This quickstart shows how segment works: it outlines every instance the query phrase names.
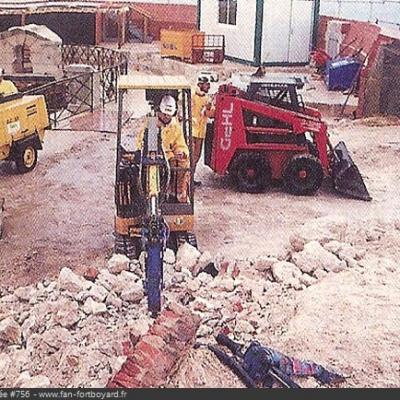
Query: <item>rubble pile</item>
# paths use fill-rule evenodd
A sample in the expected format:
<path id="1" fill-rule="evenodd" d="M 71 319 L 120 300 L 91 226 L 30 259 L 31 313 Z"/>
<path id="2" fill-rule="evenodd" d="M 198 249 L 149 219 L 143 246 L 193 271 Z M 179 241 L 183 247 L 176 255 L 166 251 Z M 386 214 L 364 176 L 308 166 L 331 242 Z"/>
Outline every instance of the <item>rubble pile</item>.
<path id="1" fill-rule="evenodd" d="M 137 342 L 149 329 L 154 321 L 148 316 L 146 300 L 143 289 L 143 254 L 139 261 L 130 261 L 123 255 L 113 255 L 105 269 L 89 267 L 81 277 L 65 266 L 56 281 L 44 281 L 34 285 L 1 291 L 0 300 L 0 386 L 8 387 L 105 387 L 110 378 L 118 372 Z M 202 253 L 188 244 L 181 246 L 176 255 L 168 249 L 165 255 L 164 280 L 164 304 L 179 303 L 202 319 L 196 339 L 204 342 L 213 341 L 215 335 L 221 331 L 233 335 L 237 340 L 245 342 L 273 330 L 269 317 L 276 311 L 271 305 L 271 299 L 288 298 L 317 284 L 329 276 L 348 270 L 360 270 L 378 266 L 395 272 L 398 247 L 394 245 L 398 239 L 400 223 L 376 223 L 373 228 L 323 218 L 306 225 L 291 237 L 284 256 L 277 258 L 266 255 L 255 259 L 227 260 L 206 252 Z"/>

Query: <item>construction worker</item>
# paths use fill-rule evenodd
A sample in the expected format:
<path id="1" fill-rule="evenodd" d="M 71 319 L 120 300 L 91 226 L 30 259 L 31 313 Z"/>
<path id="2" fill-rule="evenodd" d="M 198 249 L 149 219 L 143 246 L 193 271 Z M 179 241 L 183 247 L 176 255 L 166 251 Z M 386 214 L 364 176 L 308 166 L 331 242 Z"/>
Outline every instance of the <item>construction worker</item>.
<path id="1" fill-rule="evenodd" d="M 3 68 L 0 68 L 0 97 L 5 97 L 19 92 L 12 81 L 6 80 L 4 78 L 4 74 L 5 72 Z"/>
<path id="2" fill-rule="evenodd" d="M 190 169 L 189 149 L 186 143 L 182 128 L 176 117 L 177 113 L 177 101 L 170 95 L 165 95 L 161 100 L 160 104 L 156 113 L 158 120 L 158 125 L 161 129 L 162 140 L 162 144 L 165 156 L 169 162 L 171 167 L 178 167 L 184 169 Z M 174 171 L 170 184 L 169 194 L 176 195 L 177 201 L 184 203 L 188 201 L 189 171 Z M 137 148 L 141 149 L 143 145 L 144 128 L 137 137 Z"/>
<path id="3" fill-rule="evenodd" d="M 207 122 L 209 118 L 213 118 L 215 113 L 215 108 L 212 104 L 212 100 L 208 94 L 210 89 L 210 82 L 208 77 L 202 76 L 198 78 L 197 86 L 192 97 L 192 120 L 193 142 L 193 172 L 195 172 L 199 159 L 200 159 L 204 140 L 206 136 Z M 195 186 L 200 186 L 201 182 L 195 180 Z"/>

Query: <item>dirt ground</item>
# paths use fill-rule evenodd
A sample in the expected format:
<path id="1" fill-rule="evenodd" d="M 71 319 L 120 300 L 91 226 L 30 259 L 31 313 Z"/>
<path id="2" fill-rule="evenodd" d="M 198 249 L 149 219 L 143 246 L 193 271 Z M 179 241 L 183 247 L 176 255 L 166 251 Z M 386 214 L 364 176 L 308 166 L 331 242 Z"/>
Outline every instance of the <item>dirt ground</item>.
<path id="1" fill-rule="evenodd" d="M 5 223 L 3 237 L 0 241 L 0 287 L 23 286 L 57 276 L 62 267 L 67 266 L 78 272 L 90 265 L 102 267 L 113 252 L 113 192 L 116 137 L 113 133 L 57 131 L 49 131 L 36 169 L 28 174 L 18 176 L 10 163 L 0 163 L 0 198 L 5 198 Z M 385 121 L 341 121 L 329 120 L 332 142 L 345 141 L 362 173 L 373 200 L 366 202 L 342 198 L 331 190 L 329 182 L 313 197 L 297 197 L 287 194 L 278 186 L 271 188 L 267 193 L 254 195 L 235 192 L 226 178 L 218 177 L 204 165 L 199 168 L 197 177 L 203 184 L 196 192 L 196 231 L 200 249 L 228 259 L 246 259 L 268 254 L 283 258 L 287 250 L 288 238 L 302 226 L 324 218 L 345 221 L 348 225 L 374 229 L 380 226 L 384 236 L 388 224 L 400 220 L 399 203 L 400 156 L 399 123 L 385 125 Z M 396 270 L 379 268 L 375 267 L 341 272 L 300 293 L 281 293 L 279 297 L 271 299 L 271 313 L 265 316 L 269 327 L 259 339 L 294 355 L 329 364 L 349 377 L 345 387 L 400 387 L 400 319 L 400 291 Z M 187 360 L 171 385 L 186 387 L 240 387 L 241 383 L 227 371 L 222 372 L 208 352 L 197 350 Z M 380 258 L 388 256 L 397 263 L 400 240 L 399 230 L 394 229 L 387 243 L 384 238 L 368 248 L 372 256 Z"/>
<path id="2" fill-rule="evenodd" d="M 39 155 L 39 162 L 34 172 L 24 175 L 17 175 L 10 163 L 0 164 L 0 195 L 5 198 L 5 219 L 4 236 L 0 243 L 0 274 L 2 286 L 24 285 L 48 276 L 55 276 L 63 266 L 69 266 L 75 270 L 104 261 L 112 254 L 113 238 L 113 187 L 115 156 L 115 135 L 89 132 L 50 131 L 47 135 L 45 146 Z M 326 216 L 344 217 L 354 221 L 372 218 L 389 218 L 399 216 L 398 206 L 399 192 L 398 182 L 400 175 L 397 167 L 399 159 L 398 126 L 382 127 L 369 127 L 355 123 L 336 123 L 332 121 L 332 141 L 345 140 L 365 179 L 366 184 L 373 198 L 371 203 L 342 198 L 331 191 L 329 183 L 313 197 L 297 197 L 287 194 L 278 185 L 264 194 L 246 194 L 236 192 L 230 185 L 228 179 L 217 176 L 206 166 L 199 167 L 197 178 L 203 182 L 196 195 L 197 236 L 201 250 L 230 258 L 239 258 L 247 254 L 253 257 L 264 254 L 280 255 L 287 239 L 296 227 L 313 219 Z"/>

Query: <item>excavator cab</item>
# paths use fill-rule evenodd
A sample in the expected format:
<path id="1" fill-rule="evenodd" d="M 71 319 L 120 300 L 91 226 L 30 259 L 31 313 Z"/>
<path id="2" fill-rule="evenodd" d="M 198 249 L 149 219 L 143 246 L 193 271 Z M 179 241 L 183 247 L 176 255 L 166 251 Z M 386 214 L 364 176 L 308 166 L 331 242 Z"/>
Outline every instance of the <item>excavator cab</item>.
<path id="1" fill-rule="evenodd" d="M 168 246 L 176 251 L 179 245 L 185 241 L 197 247 L 194 231 L 194 186 L 192 170 L 192 127 L 191 104 L 191 86 L 184 76 L 129 75 L 120 77 L 118 85 L 118 113 L 115 194 L 116 213 L 115 218 L 115 253 L 124 254 L 131 259 L 136 259 L 145 248 L 146 234 L 151 225 L 150 214 L 159 215 L 163 217 L 163 228 L 160 233 Z M 177 101 L 178 109 L 174 121 L 180 124 L 186 144 L 189 150 L 189 161 L 186 168 L 174 164 L 173 160 L 167 161 L 161 138 L 161 129 L 156 127 L 156 112 L 164 95 L 172 96 Z M 181 175 L 186 173 L 187 191 L 187 201 L 178 201 L 177 183 Z M 143 147 L 138 149 L 138 137 L 143 132 Z"/>

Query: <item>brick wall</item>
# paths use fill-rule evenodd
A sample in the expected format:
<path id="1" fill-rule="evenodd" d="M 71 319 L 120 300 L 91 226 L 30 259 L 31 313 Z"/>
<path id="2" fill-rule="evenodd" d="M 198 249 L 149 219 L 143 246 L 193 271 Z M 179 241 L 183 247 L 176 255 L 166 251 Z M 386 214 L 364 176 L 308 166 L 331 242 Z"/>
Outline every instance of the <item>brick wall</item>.
<path id="1" fill-rule="evenodd" d="M 383 46 L 393 43 L 394 39 L 383 35 L 381 31 L 381 27 L 371 23 L 362 21 L 352 21 L 333 17 L 321 16 L 318 29 L 317 47 L 323 49 L 327 49 L 327 33 L 329 21 L 335 20 L 344 22 L 342 31 L 343 35 L 343 39 L 340 46 L 341 56 L 351 56 L 357 53 L 362 62 L 367 57 L 360 77 L 359 92 L 359 101 L 356 116 L 360 117 L 377 113 L 381 89 L 382 79 L 380 71 L 381 69 L 379 55 Z"/>
<path id="2" fill-rule="evenodd" d="M 127 360 L 123 365 L 121 369 L 110 381 L 106 387 L 111 388 L 153 388 L 163 386 L 167 380 L 177 369 L 189 351 L 194 342 L 200 323 L 200 318 L 192 314 L 184 307 L 176 305 L 171 305 L 160 314 L 150 329 L 130 351 L 129 346 L 125 346 L 130 354 Z"/>

